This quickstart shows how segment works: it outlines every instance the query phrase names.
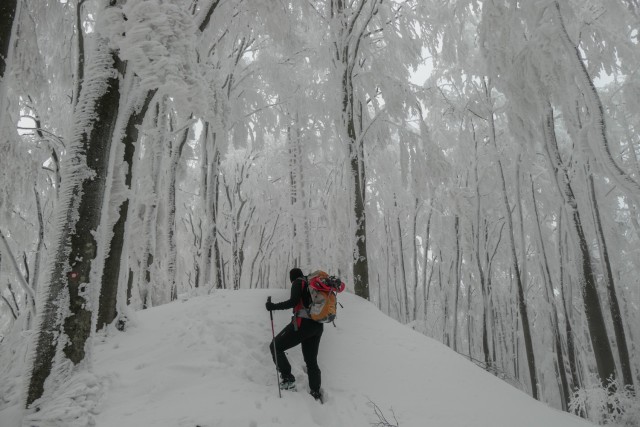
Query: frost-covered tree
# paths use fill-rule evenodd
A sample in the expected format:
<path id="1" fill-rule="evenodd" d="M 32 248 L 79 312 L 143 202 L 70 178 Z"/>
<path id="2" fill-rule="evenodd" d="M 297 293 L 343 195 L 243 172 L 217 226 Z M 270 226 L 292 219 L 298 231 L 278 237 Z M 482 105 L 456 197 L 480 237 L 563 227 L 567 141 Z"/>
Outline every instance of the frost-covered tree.
<path id="1" fill-rule="evenodd" d="M 100 222 L 103 196 L 105 191 L 110 145 L 114 130 L 120 99 L 119 79 L 116 73 L 121 63 L 104 39 L 99 36 L 94 39 L 95 45 L 86 64 L 85 76 L 75 110 L 75 122 L 67 155 L 63 162 L 63 183 L 56 221 L 55 253 L 51 258 L 48 275 L 42 287 L 43 303 L 39 305 L 38 332 L 34 349 L 26 405 L 35 411 L 38 399 L 52 397 L 45 393 L 45 382 L 60 385 L 85 358 L 92 327 L 93 307 L 91 283 L 100 271 L 100 260 L 96 260 L 98 244 L 94 237 Z M 55 386 L 49 389 L 49 393 L 55 393 Z M 49 378 L 54 371 L 56 378 Z"/>
<path id="2" fill-rule="evenodd" d="M 204 0 L 130 0 L 118 3 L 83 0 L 62 2 L 15 2 L 15 25 L 6 51 L 7 69 L 0 83 L 3 89 L 0 170 L 0 331 L 13 343 L 20 340 L 20 329 L 32 327 L 27 320 L 29 294 L 38 295 L 43 331 L 39 336 L 40 374 L 52 369 L 43 399 L 38 399 L 37 375 L 32 378 L 32 407 L 44 405 L 56 386 L 89 368 L 93 327 L 124 326 L 132 311 L 166 303 L 184 293 L 202 294 L 217 288 L 287 287 L 287 269 L 298 265 L 306 271 L 320 268 L 341 276 L 351 290 L 372 300 L 383 312 L 441 341 L 489 371 L 550 404 L 588 416 L 598 412 L 572 391 L 602 385 L 590 376 L 615 376 L 621 386 L 636 384 L 640 370 L 638 288 L 640 225 L 637 184 L 640 180 L 637 2 L 476 0 L 436 1 L 331 0 L 264 2 Z M 0 381 L 0 393 L 8 392 L 16 381 Z M 4 1 L 0 12 L 10 11 L 14 1 Z M 429 75 L 415 74 L 417 66 L 426 66 Z M 84 376 L 87 393 L 96 384 Z"/>

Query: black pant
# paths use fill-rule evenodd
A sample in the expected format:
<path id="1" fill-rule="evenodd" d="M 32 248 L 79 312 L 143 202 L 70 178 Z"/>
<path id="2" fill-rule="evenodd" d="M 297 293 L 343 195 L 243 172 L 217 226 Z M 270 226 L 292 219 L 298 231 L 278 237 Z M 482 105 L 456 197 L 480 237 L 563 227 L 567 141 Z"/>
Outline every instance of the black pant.
<path id="1" fill-rule="evenodd" d="M 291 370 L 291 366 L 284 352 L 289 349 L 301 343 L 303 357 L 307 367 L 307 372 L 311 391 L 319 391 L 321 384 L 321 372 L 317 362 L 317 358 L 320 340 L 323 332 L 323 324 L 314 321 L 309 319 L 302 319 L 301 326 L 296 329 L 293 322 L 287 325 L 275 338 L 270 345 L 270 350 L 275 363 L 277 355 L 277 364 L 282 377 L 284 379 L 292 377 Z M 274 350 L 274 345 L 277 353 Z"/>

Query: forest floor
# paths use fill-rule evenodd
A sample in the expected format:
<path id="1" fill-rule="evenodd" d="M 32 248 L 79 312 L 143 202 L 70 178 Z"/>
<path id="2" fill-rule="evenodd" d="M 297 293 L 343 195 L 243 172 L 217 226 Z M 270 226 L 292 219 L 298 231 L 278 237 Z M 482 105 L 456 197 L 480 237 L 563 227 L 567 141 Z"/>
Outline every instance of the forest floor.
<path id="1" fill-rule="evenodd" d="M 339 298 L 344 307 L 339 310 L 336 326 L 326 324 L 320 347 L 319 358 L 326 401 L 323 406 L 310 396 L 300 346 L 287 351 L 297 382 L 297 391 L 284 391 L 279 399 L 275 371 L 268 348 L 272 333 L 270 319 L 263 305 L 270 294 L 275 302 L 288 299 L 288 290 L 245 290 L 241 291 L 217 291 L 207 296 L 184 298 L 169 304 L 134 314 L 126 333 L 113 331 L 97 341 L 93 361 L 93 370 L 100 392 L 95 392 L 97 404 L 89 409 L 89 419 L 98 427 L 268 427 L 283 426 L 368 427 L 372 425 L 408 427 L 514 427 L 585 427 L 592 424 L 539 402 L 486 372 L 445 346 L 385 316 L 372 304 L 345 292 Z M 0 425 L 10 427 L 18 418 L 16 407 L 0 411 Z M 290 312 L 274 312 L 276 333 L 289 322 Z M 52 412 L 72 414 L 68 408 L 53 408 Z"/>

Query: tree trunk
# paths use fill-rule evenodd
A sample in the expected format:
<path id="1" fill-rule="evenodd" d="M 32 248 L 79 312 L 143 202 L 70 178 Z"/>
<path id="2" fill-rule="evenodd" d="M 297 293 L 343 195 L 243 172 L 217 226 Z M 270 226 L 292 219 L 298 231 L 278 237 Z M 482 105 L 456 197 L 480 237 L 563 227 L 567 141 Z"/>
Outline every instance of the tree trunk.
<path id="1" fill-rule="evenodd" d="M 634 383 L 629 353 L 622 314 L 620 308 L 616 291 L 613 273 L 611 265 L 597 200 L 593 176 L 589 171 L 588 173 L 588 182 L 592 207 L 594 215 L 595 228 L 598 239 L 602 261 L 604 268 L 604 276 L 609 300 L 609 304 L 619 356 L 623 382 L 625 386 L 629 386 L 633 387 Z"/>
<path id="2" fill-rule="evenodd" d="M 403 297 L 400 304 L 402 308 L 401 310 L 400 317 L 404 323 L 408 323 L 409 319 L 408 320 L 409 306 L 408 297 L 407 278 L 405 261 L 404 257 L 403 242 L 402 232 L 399 213 L 396 199 L 394 194 L 394 203 L 396 210 L 396 218 L 398 238 L 398 250 L 402 283 L 401 293 Z"/>
<path id="3" fill-rule="evenodd" d="M 560 394 L 562 402 L 562 409 L 566 412 L 571 395 L 566 374 L 566 368 L 562 346 L 558 315 L 557 305 L 555 301 L 555 294 L 545 244 L 545 240 L 542 233 L 535 194 L 533 179 L 531 177 L 531 189 L 533 209 L 536 221 L 535 225 L 537 233 L 537 243 L 541 257 L 541 269 L 543 281 L 545 285 L 545 296 L 550 308 L 550 320 L 558 367 L 558 374 L 560 381 Z"/>
<path id="4" fill-rule="evenodd" d="M 576 349 L 574 339 L 572 324 L 572 318 L 570 309 L 571 299 L 565 297 L 564 274 L 564 264 L 565 260 L 564 253 L 564 248 L 567 247 L 564 237 L 563 217 L 562 208 L 558 214 L 558 251 L 559 273 L 559 289 L 562 302 L 562 306 L 565 322 L 565 331 L 567 350 L 567 355 L 572 383 L 570 388 L 572 391 L 581 387 L 576 359 Z"/>
<path id="5" fill-rule="evenodd" d="M 497 157 L 498 170 L 500 177 L 502 193 L 509 238 L 512 266 L 515 277 L 517 289 L 517 296 L 519 312 L 522 322 L 522 328 L 529 373 L 529 377 L 531 384 L 532 395 L 535 399 L 539 399 L 537 374 L 536 369 L 535 358 L 528 314 L 526 299 L 520 268 L 518 264 L 516 244 L 515 242 L 513 220 L 510 207 L 502 163 L 500 159 Z M 496 151 L 496 156 L 500 156 L 498 153 L 494 117 L 492 111 L 489 118 L 490 136 L 491 141 Z M 485 81 L 485 87 L 487 100 L 490 96 L 489 88 Z"/>
<path id="6" fill-rule="evenodd" d="M 119 106 L 119 81 L 114 70 L 117 57 L 109 51 L 105 40 L 97 40 L 97 45 L 88 68 L 75 113 L 75 122 L 72 143 L 68 148 L 62 194 L 57 215 L 57 231 L 51 259 L 44 304 L 41 311 L 25 405 L 30 408 L 38 399 L 43 398 L 45 382 L 52 372 L 57 354 L 62 358 L 61 366 L 56 366 L 56 380 L 62 379 L 85 359 L 86 346 L 92 329 L 92 313 L 88 297 L 100 274 L 95 265 L 97 249 L 96 234 L 100 221 L 107 171 L 109 150 Z M 60 335 L 65 335 L 67 339 L 59 339 Z M 49 388 L 55 394 L 55 389 Z"/>
<path id="7" fill-rule="evenodd" d="M 460 233 L 459 220 L 459 216 L 455 214 L 454 223 L 455 247 L 454 254 L 455 258 L 454 262 L 453 271 L 454 298 L 452 314 L 453 319 L 452 332 L 452 350 L 457 351 L 458 310 L 459 294 L 461 277 L 460 279 L 461 262 Z"/>
<path id="8" fill-rule="evenodd" d="M 344 94 L 343 109 L 343 113 L 347 119 L 346 127 L 349 140 L 350 168 L 353 186 L 354 202 L 354 212 L 356 228 L 355 233 L 356 248 L 353 265 L 354 289 L 356 295 L 368 300 L 369 298 L 369 282 L 368 259 L 366 242 L 367 228 L 366 224 L 365 197 L 366 178 L 365 176 L 362 141 L 358 142 L 355 129 L 355 124 L 353 116 L 353 88 L 350 75 L 348 79 L 346 76 L 343 85 Z"/>
<path id="9" fill-rule="evenodd" d="M 419 201 L 416 197 L 415 201 L 415 205 L 413 214 L 412 231 L 411 240 L 412 238 L 413 264 L 413 273 L 414 271 L 413 280 L 413 307 L 412 316 L 410 320 L 414 322 L 417 318 L 418 304 L 418 273 L 419 275 L 418 267 L 417 228 L 417 222 L 419 205 Z"/>
<path id="10" fill-rule="evenodd" d="M 162 143 L 150 144 L 148 158 L 144 160 L 150 163 L 147 170 L 151 177 L 151 188 L 147 190 L 151 193 L 145 197 L 148 199 L 143 201 L 144 205 L 144 215 L 142 223 L 144 243 L 141 258 L 140 273 L 138 279 L 138 288 L 143 309 L 150 308 L 153 304 L 151 287 L 154 265 L 154 249 L 156 237 L 154 231 L 154 225 L 156 222 L 158 214 L 158 193 L 162 154 Z M 165 100 L 162 99 L 155 103 L 153 113 L 154 129 L 160 128 L 161 117 L 165 114 L 164 110 Z"/>
<path id="11" fill-rule="evenodd" d="M 205 134 L 203 148 L 203 169 L 204 169 L 202 181 L 203 189 L 203 201 L 205 213 L 206 230 L 204 240 L 203 260 L 202 263 L 204 273 L 203 278 L 204 283 L 213 287 L 214 285 L 211 281 L 211 274 L 215 273 L 215 288 L 222 289 L 222 273 L 219 256 L 217 218 L 220 180 L 219 181 L 220 159 L 220 153 L 217 141 L 217 132 L 211 132 L 211 123 L 205 122 Z"/>
<path id="12" fill-rule="evenodd" d="M 430 249 L 430 230 L 432 214 L 432 210 L 430 207 L 428 216 L 424 241 L 423 269 L 422 274 L 423 300 L 423 317 L 426 324 L 427 319 L 427 315 L 428 311 L 427 308 L 429 297 L 429 293 L 432 276 L 434 271 L 435 263 L 436 262 L 432 263 L 432 267 L 430 271 L 428 281 L 427 278 L 428 254 Z"/>
<path id="13" fill-rule="evenodd" d="M 488 318 L 491 308 L 490 296 L 487 287 L 485 272 L 482 263 L 482 258 L 480 252 L 481 228 L 481 209 L 482 201 L 480 191 L 480 186 L 478 170 L 478 142 L 474 128 L 473 132 L 474 144 L 474 172 L 476 203 L 476 216 L 475 221 L 476 225 L 473 237 L 475 249 L 475 256 L 477 265 L 482 296 L 482 347 L 486 371 L 492 371 L 492 365 L 491 352 L 489 344 L 488 323 Z M 485 259 L 489 260 L 488 253 Z M 485 232 L 485 246 L 486 244 L 486 234 Z"/>
<path id="14" fill-rule="evenodd" d="M 15 16 L 18 3 L 18 0 L 3 0 L 0 4 L 0 81 L 3 80 L 6 69 L 8 55 L 10 50 L 11 38 L 13 32 Z"/>
<path id="15" fill-rule="evenodd" d="M 574 76 L 582 91 L 581 95 L 585 101 L 593 127 L 590 131 L 596 138 L 585 138 L 588 143 L 593 139 L 598 141 L 591 149 L 602 154 L 599 158 L 611 177 L 617 182 L 637 200 L 640 195 L 640 184 L 621 168 L 615 160 L 611 152 L 608 139 L 604 108 L 597 89 L 589 73 L 581 52 L 578 46 L 571 41 L 560 8 L 559 2 L 555 0 L 550 7 L 559 28 L 558 35 L 568 53 L 567 58 L 575 62 Z"/>
<path id="16" fill-rule="evenodd" d="M 553 109 L 550 104 L 547 104 L 543 125 L 547 153 L 559 191 L 564 200 L 564 206 L 567 212 L 574 239 L 577 243 L 578 280 L 581 286 L 584 308 L 600 381 L 606 386 L 608 379 L 616 379 L 615 364 L 599 299 L 596 283 L 591 264 L 588 244 L 584 233 L 581 217 L 568 174 L 564 166 L 557 147 Z"/>
<path id="17" fill-rule="evenodd" d="M 188 139 L 190 129 L 188 126 L 182 133 L 182 138 L 178 141 L 172 141 L 171 158 L 168 180 L 168 189 L 167 194 L 168 200 L 167 223 L 167 247 L 168 251 L 167 268 L 166 274 L 169 282 L 170 294 L 170 300 L 173 301 L 177 299 L 177 287 L 176 278 L 177 260 L 176 231 L 176 190 L 177 172 L 184 147 Z"/>
<path id="18" fill-rule="evenodd" d="M 311 263 L 310 228 L 306 206 L 307 202 L 305 194 L 303 168 L 303 155 L 302 151 L 303 147 L 301 136 L 300 122 L 297 111 L 292 124 L 287 127 L 287 135 L 289 154 L 289 164 L 290 186 L 291 203 L 293 207 L 293 250 L 295 254 L 301 258 L 301 265 L 305 265 L 309 266 Z"/>
<path id="19" fill-rule="evenodd" d="M 118 209 L 118 218 L 113 226 L 113 234 L 106 259 L 102 277 L 98 311 L 97 328 L 99 330 L 112 323 L 117 315 L 117 307 L 118 291 L 125 237 L 125 231 L 129 210 L 129 197 L 125 197 Z M 152 99 L 156 92 L 155 90 L 147 93 L 140 108 L 134 108 L 128 118 L 123 136 L 120 142 L 123 146 L 123 158 L 125 170 L 125 178 L 124 185 L 126 190 L 131 190 L 134 155 L 139 134 L 138 128 L 142 123 L 147 112 Z"/>
<path id="20" fill-rule="evenodd" d="M 367 26 L 377 11 L 380 0 L 375 0 L 369 3 L 371 7 L 366 13 L 363 8 L 368 2 L 364 0 L 347 6 L 341 1 L 331 3 L 331 15 L 338 25 L 336 34 L 335 51 L 338 66 L 336 71 L 341 74 L 342 114 L 341 127 L 347 140 L 352 188 L 355 226 L 355 248 L 353 262 L 353 270 L 354 290 L 357 295 L 365 299 L 369 300 L 369 276 L 367 246 L 367 225 L 365 207 L 366 182 L 364 152 L 362 134 L 358 135 L 356 122 L 354 114 L 356 105 L 353 82 L 354 70 L 358 62 L 359 49 L 361 41 L 368 36 L 365 33 Z M 357 26 L 357 21 L 364 21 Z M 353 10 L 347 11 L 348 6 Z"/>

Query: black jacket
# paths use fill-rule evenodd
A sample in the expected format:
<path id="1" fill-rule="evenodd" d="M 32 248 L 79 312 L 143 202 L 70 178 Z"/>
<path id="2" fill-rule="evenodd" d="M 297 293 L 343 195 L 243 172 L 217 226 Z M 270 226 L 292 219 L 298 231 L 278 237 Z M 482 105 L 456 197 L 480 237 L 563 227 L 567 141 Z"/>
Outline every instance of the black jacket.
<path id="1" fill-rule="evenodd" d="M 306 288 L 307 284 L 305 278 L 298 278 L 292 282 L 291 290 L 290 299 L 285 301 L 273 304 L 273 309 L 276 310 L 294 309 L 302 299 L 304 307 L 309 307 L 311 302 L 309 293 Z"/>

